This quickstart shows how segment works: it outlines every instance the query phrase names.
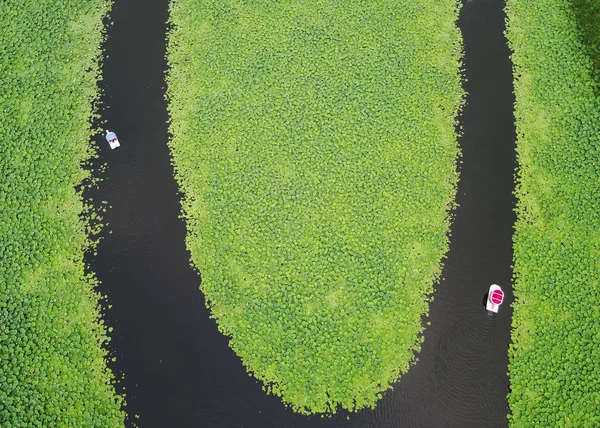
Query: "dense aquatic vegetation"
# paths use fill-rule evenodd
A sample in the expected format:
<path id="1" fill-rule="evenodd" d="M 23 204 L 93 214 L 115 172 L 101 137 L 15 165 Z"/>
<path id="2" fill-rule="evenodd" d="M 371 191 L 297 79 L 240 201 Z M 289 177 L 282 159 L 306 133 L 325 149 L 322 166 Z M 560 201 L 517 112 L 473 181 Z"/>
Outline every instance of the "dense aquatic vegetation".
<path id="1" fill-rule="evenodd" d="M 509 348 L 511 390 L 508 397 L 511 414 L 509 418 L 511 427 L 600 427 L 600 263 L 600 104 L 598 96 L 598 64 L 597 25 L 590 29 L 590 24 L 599 20 L 599 3 L 594 1 L 549 0 L 542 3 L 535 0 L 509 0 L 507 5 L 508 21 L 507 32 L 515 65 L 516 121 L 518 137 L 517 146 L 519 167 L 517 191 L 518 205 L 514 246 L 515 298 L 513 320 L 513 343 Z"/>
<path id="2" fill-rule="evenodd" d="M 89 246 L 86 230 L 89 224 L 79 218 L 83 210 L 82 198 L 75 188 L 89 177 L 80 166 L 93 155 L 89 145 L 92 102 L 96 98 L 97 60 L 102 33 L 102 18 L 109 8 L 104 0 L 0 1 L 0 208 L 0 427 L 114 427 L 123 425 L 122 399 L 116 396 L 104 357 L 105 329 L 99 321 L 98 295 L 93 292 L 94 279 L 84 272 L 83 252 Z"/>
<path id="3" fill-rule="evenodd" d="M 171 5 L 168 90 L 174 164 L 184 198 L 183 209 L 188 229 L 187 243 L 193 263 L 202 274 L 202 289 L 218 325 L 249 372 L 264 382 L 267 391 L 278 395 L 295 410 L 302 413 L 335 412 L 339 406 L 352 410 L 374 405 L 384 391 L 407 370 L 422 340 L 421 316 L 428 311 L 427 297 L 440 273 L 440 262 L 448 247 L 448 231 L 457 180 L 455 118 L 463 96 L 460 79 L 460 35 L 456 27 L 457 5 L 455 1 L 205 1 L 175 0 Z"/>

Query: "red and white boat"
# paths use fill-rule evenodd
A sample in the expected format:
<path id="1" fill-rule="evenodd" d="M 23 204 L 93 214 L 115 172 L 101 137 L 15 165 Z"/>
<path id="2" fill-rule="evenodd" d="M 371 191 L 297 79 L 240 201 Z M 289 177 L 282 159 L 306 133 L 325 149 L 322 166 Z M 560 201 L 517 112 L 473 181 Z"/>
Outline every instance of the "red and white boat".
<path id="1" fill-rule="evenodd" d="M 499 308 L 502 303 L 504 298 L 504 294 L 500 286 L 496 284 L 492 284 L 489 289 L 488 298 L 486 304 L 486 309 L 492 312 L 497 313 Z"/>
<path id="2" fill-rule="evenodd" d="M 118 139 L 115 133 L 111 131 L 107 130 L 106 129 L 106 133 L 105 137 L 111 148 L 112 149 L 114 149 L 121 146 Z"/>

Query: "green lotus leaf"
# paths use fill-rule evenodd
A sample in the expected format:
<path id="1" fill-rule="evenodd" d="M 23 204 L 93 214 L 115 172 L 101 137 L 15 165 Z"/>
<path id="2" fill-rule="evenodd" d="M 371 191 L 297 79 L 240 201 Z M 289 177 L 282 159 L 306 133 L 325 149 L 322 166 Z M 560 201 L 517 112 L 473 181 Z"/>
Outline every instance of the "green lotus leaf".
<path id="1" fill-rule="evenodd" d="M 600 385 L 594 381 L 600 373 L 600 359 L 593 357 L 600 328 L 598 321 L 600 299 L 596 280 L 599 276 L 600 241 L 596 232 L 600 219 L 600 196 L 594 186 L 600 179 L 599 168 L 589 168 L 589 159 L 598 158 L 600 119 L 598 84 L 600 57 L 597 44 L 600 19 L 600 5 L 597 1 L 579 0 L 550 0 L 541 9 L 536 2 L 508 0 L 507 5 L 508 25 L 507 32 L 515 66 L 517 149 L 519 164 L 516 193 L 518 204 L 514 238 L 514 303 L 512 342 L 509 351 L 511 389 L 508 399 L 512 414 L 509 418 L 510 427 L 541 426 L 600 426 L 600 407 L 581 405 L 600 402 Z"/>
<path id="2" fill-rule="evenodd" d="M 339 405 L 350 410 L 373 406 L 404 370 L 420 345 L 421 322 L 442 258 L 448 248 L 449 213 L 455 193 L 457 148 L 454 119 L 463 98 L 459 71 L 460 35 L 455 25 L 458 9 L 457 1 L 395 3 L 384 1 L 363 2 L 333 1 L 296 3 L 250 2 L 199 2 L 181 0 L 171 6 L 168 90 L 172 140 L 170 144 L 180 188 L 186 196 L 183 203 L 193 263 L 202 272 L 202 289 L 222 332 L 232 337 L 231 345 L 249 371 L 294 409 L 302 413 L 336 412 Z M 246 280 L 248 271 L 253 273 L 252 285 Z M 380 328 L 371 328 L 376 318 Z"/>

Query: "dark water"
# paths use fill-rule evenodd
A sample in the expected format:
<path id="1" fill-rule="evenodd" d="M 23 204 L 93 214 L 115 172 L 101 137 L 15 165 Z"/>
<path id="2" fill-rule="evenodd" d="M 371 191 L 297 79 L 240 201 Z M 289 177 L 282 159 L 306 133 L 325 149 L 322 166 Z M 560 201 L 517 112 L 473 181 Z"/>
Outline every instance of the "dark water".
<path id="1" fill-rule="evenodd" d="M 91 266 L 102 282 L 100 291 L 108 295 L 107 324 L 114 327 L 111 346 L 118 360 L 111 367 L 125 376 L 118 386 L 126 389 L 130 424 L 134 420 L 142 427 L 506 427 L 508 381 L 506 372 L 511 310 L 506 303 L 498 315 L 488 316 L 481 303 L 491 282 L 503 285 L 507 291 L 507 303 L 511 303 L 510 280 L 514 155 L 513 100 L 510 62 L 503 32 L 504 25 L 503 2 L 496 0 L 474 0 L 467 2 L 459 18 L 465 41 L 468 104 L 464 111 L 463 165 L 451 246 L 442 283 L 437 288 L 420 360 L 373 411 L 363 411 L 346 418 L 346 413 L 327 418 L 301 416 L 285 408 L 278 398 L 264 394 L 259 383 L 247 374 L 210 317 L 200 292 L 198 275 L 190 268 L 184 242 L 185 228 L 179 216 L 179 202 L 167 146 L 167 117 L 164 98 L 165 41 L 168 0 L 115 0 L 106 48 L 103 102 L 109 107 L 102 116 L 123 142 L 121 148 L 112 152 L 99 135 L 101 161 L 108 163 L 104 181 L 92 196 L 113 206 L 104 217 L 110 224 Z"/>

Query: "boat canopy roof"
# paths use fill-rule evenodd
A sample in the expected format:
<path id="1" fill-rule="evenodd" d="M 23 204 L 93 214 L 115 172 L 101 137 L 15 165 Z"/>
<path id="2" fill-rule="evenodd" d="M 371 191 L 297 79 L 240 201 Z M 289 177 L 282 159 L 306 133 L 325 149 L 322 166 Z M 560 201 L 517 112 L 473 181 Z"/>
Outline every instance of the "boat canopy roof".
<path id="1" fill-rule="evenodd" d="M 503 292 L 500 290 L 493 290 L 490 297 L 490 300 L 492 303 L 497 305 L 502 303 L 503 299 Z"/>
<path id="2" fill-rule="evenodd" d="M 109 142 L 110 141 L 117 138 L 115 133 L 113 132 L 108 132 L 110 133 L 106 134 L 106 138 Z"/>

